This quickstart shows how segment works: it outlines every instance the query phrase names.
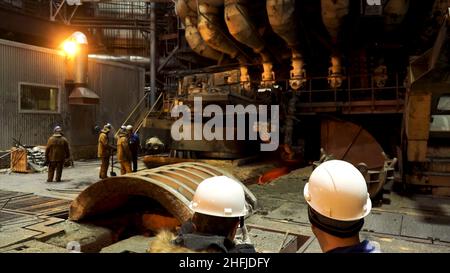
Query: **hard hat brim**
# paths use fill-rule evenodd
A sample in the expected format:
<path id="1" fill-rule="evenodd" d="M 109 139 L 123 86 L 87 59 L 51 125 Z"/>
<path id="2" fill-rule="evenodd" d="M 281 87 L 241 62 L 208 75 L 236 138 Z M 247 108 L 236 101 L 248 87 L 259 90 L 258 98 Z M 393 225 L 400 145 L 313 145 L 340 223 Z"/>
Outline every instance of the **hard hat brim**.
<path id="1" fill-rule="evenodd" d="M 312 201 L 311 203 L 309 188 L 309 183 L 306 183 L 303 192 L 305 200 L 309 206 L 319 213 L 323 216 L 334 220 L 343 221 L 355 221 L 366 217 L 370 212 L 372 208 L 372 203 L 369 194 L 367 194 L 367 198 L 366 203 L 364 206 L 364 213 L 357 217 L 349 218 L 345 218 L 345 219 L 337 217 L 333 217 L 328 215 L 324 215 L 321 213 L 321 209 L 316 206 Z"/>

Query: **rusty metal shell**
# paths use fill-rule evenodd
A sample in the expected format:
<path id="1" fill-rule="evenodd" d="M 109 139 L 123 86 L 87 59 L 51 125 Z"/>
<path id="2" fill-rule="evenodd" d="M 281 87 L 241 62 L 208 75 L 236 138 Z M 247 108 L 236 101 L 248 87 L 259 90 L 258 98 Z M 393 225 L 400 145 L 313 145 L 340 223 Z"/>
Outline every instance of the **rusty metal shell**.
<path id="1" fill-rule="evenodd" d="M 190 162 L 164 166 L 152 169 L 145 170 L 121 176 L 106 178 L 86 188 L 71 204 L 69 215 L 69 220 L 78 221 L 84 218 L 110 211 L 124 204 L 127 200 L 129 196 L 135 195 L 146 196 L 156 201 L 160 204 L 170 213 L 181 222 L 190 219 L 193 213 L 189 207 L 191 201 L 198 185 L 205 179 L 211 177 L 224 175 L 234 179 L 242 184 L 245 192 L 247 204 L 251 212 L 256 205 L 256 199 L 246 186 L 230 174 L 216 167 L 203 163 Z"/>

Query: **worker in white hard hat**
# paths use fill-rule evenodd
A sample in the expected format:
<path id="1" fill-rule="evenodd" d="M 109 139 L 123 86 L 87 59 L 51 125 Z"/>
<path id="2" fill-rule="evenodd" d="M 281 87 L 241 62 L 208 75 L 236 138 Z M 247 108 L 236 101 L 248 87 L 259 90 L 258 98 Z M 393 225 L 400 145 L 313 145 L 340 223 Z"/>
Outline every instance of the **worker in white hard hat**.
<path id="1" fill-rule="evenodd" d="M 152 253 L 206 252 L 233 253 L 256 253 L 255 249 L 248 239 L 238 242 L 234 239 L 239 225 L 242 230 L 246 230 L 242 219 L 248 214 L 243 186 L 235 180 L 225 176 L 219 176 L 206 179 L 198 185 L 192 201 L 190 207 L 194 213 L 192 219 L 182 224 L 177 236 L 171 232 L 165 231 L 160 232 L 152 242 L 148 251 Z"/>
<path id="2" fill-rule="evenodd" d="M 133 130 L 133 126 L 127 124 L 126 129 L 126 130 L 128 134 L 129 147 L 131 152 L 132 158 L 132 171 L 135 172 L 137 171 L 138 165 L 137 161 L 140 147 L 140 142 L 139 135 L 135 132 Z"/>
<path id="3" fill-rule="evenodd" d="M 339 160 L 331 160 L 323 163 L 314 170 L 304 188 L 304 197 L 308 205 L 308 215 L 312 226 L 312 230 L 316 237 L 323 252 L 330 253 L 351 253 L 358 252 L 363 253 L 380 252 L 378 243 L 365 240 L 361 242 L 359 233 L 364 223 L 364 218 L 371 212 L 372 204 L 368 192 L 366 182 L 363 176 L 358 169 L 351 164 L 347 162 Z"/>

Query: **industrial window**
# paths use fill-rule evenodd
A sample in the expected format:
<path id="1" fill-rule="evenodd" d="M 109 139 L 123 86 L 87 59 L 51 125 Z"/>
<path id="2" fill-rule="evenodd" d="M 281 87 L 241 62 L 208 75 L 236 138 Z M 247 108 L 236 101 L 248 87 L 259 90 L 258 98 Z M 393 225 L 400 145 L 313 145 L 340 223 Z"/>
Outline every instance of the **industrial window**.
<path id="1" fill-rule="evenodd" d="M 59 113 L 59 95 L 60 91 L 59 87 L 31 84 L 20 83 L 19 87 L 20 91 L 20 99 L 19 106 L 21 112 L 32 112 Z"/>
<path id="2" fill-rule="evenodd" d="M 442 111 L 450 111 L 450 96 L 443 96 L 439 98 L 438 107 L 437 105 L 437 110 Z"/>

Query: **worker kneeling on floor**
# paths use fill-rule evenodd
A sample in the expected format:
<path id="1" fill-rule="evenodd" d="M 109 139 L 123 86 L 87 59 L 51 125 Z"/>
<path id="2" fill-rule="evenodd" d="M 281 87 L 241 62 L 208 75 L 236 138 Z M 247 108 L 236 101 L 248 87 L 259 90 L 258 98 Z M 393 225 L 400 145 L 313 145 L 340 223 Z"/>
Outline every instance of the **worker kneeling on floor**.
<path id="1" fill-rule="evenodd" d="M 247 231 L 243 222 L 244 217 L 248 211 L 246 207 L 244 188 L 239 183 L 225 176 L 219 176 L 206 179 L 199 184 L 192 201 L 190 207 L 194 212 L 192 219 L 182 224 L 177 237 L 172 232 L 164 231 L 160 232 L 155 239 L 150 245 L 149 252 L 154 253 L 208 252 L 213 253 L 217 252 L 222 253 L 256 253 L 255 248 L 250 242 L 247 236 Z M 242 240 L 234 239 L 239 225 L 242 231 L 243 236 Z"/>
<path id="2" fill-rule="evenodd" d="M 308 182 L 304 188 L 304 196 L 308 204 L 308 215 L 312 226 L 312 230 L 316 237 L 323 252 L 332 253 L 367 253 L 380 252 L 378 243 L 365 240 L 361 242 L 359 237 L 359 233 L 364 223 L 364 218 L 370 213 L 372 206 L 367 189 L 366 181 L 360 172 L 351 164 L 347 162 L 339 160 L 331 160 L 323 163 L 316 168 L 312 173 Z"/>

